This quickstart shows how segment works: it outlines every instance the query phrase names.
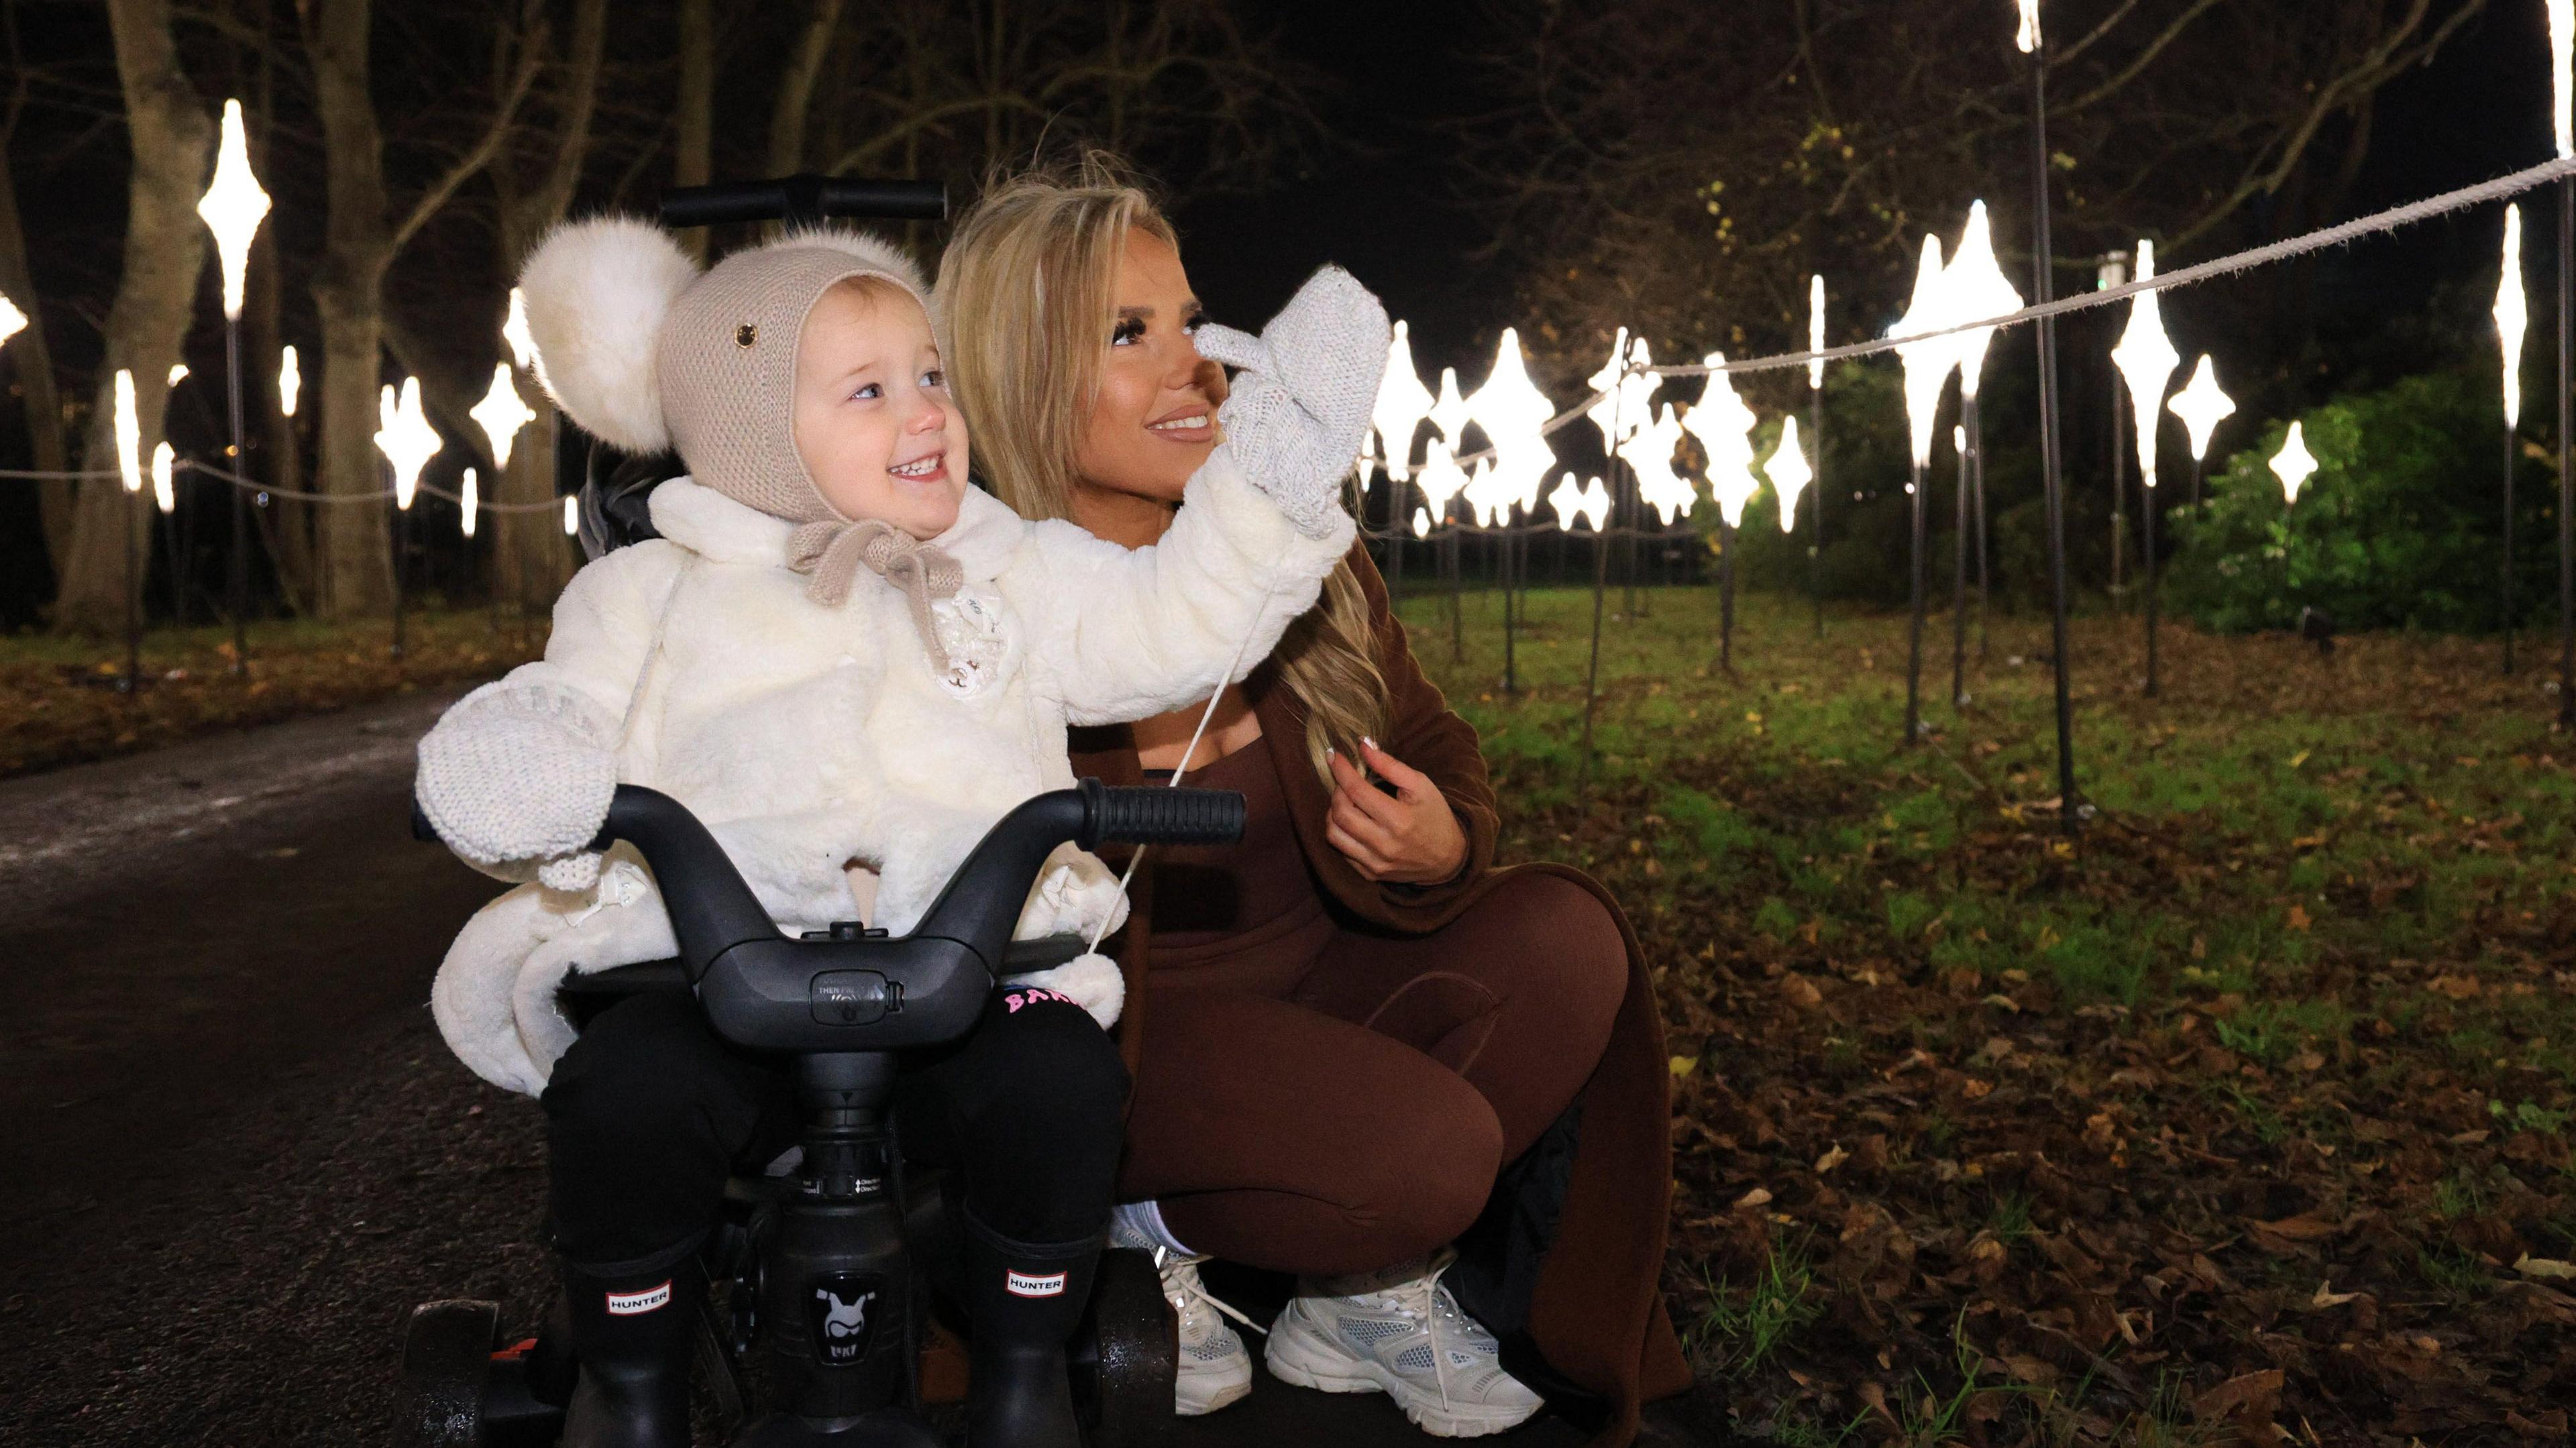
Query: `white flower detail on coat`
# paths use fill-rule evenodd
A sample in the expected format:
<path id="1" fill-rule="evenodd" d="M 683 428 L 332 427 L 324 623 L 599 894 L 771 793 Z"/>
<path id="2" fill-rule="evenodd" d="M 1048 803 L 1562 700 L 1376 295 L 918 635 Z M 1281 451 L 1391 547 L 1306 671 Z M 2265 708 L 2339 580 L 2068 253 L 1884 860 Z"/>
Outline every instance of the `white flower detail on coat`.
<path id="1" fill-rule="evenodd" d="M 938 675 L 940 684 L 957 699 L 975 698 L 990 689 L 1000 676 L 1008 647 L 999 599 L 969 586 L 950 597 L 934 601 L 931 610 L 934 628 L 950 660 L 948 670 Z"/>

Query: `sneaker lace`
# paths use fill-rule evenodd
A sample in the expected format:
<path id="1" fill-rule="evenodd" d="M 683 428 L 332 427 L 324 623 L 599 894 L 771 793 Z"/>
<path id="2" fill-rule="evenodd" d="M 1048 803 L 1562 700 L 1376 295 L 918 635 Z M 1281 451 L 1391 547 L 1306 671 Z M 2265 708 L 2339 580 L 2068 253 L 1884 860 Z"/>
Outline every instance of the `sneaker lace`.
<path id="1" fill-rule="evenodd" d="M 1456 1259 L 1455 1249 L 1445 1249 L 1428 1260 L 1425 1271 L 1415 1278 L 1383 1288 L 1382 1293 L 1403 1316 L 1423 1322 L 1429 1340 L 1435 1380 L 1444 1410 L 1452 1407 L 1450 1396 L 1451 1366 L 1441 1330 L 1443 1324 L 1451 1325 L 1454 1331 L 1465 1331 L 1474 1326 L 1439 1280 Z"/>
<path id="2" fill-rule="evenodd" d="M 1177 1256 L 1166 1247 L 1155 1246 L 1152 1255 L 1160 1272 L 1165 1295 L 1180 1315 L 1187 1316 L 1195 1306 L 1204 1306 L 1256 1333 L 1266 1334 L 1266 1330 L 1243 1313 L 1206 1290 L 1196 1267 L 1205 1258 L 1197 1256 Z"/>

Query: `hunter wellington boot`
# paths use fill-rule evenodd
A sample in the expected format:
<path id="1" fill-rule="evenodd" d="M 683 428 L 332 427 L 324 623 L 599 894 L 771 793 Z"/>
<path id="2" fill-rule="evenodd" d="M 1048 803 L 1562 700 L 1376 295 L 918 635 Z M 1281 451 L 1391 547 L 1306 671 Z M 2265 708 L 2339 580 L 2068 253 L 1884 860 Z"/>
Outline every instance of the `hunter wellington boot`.
<path id="1" fill-rule="evenodd" d="M 562 1273 L 579 1370 L 561 1441 L 562 1448 L 690 1448 L 689 1374 L 695 1329 L 707 1286 L 702 1265 L 693 1251 L 668 1267 L 648 1272 L 598 1273 L 567 1262 Z"/>
<path id="2" fill-rule="evenodd" d="M 1104 1240 L 1100 1234 L 1065 1243 L 1021 1243 L 988 1230 L 970 1211 L 961 1211 L 967 1306 L 971 1320 L 968 1448 L 1081 1448 L 1067 1377 L 1067 1342 L 1081 1321 Z"/>

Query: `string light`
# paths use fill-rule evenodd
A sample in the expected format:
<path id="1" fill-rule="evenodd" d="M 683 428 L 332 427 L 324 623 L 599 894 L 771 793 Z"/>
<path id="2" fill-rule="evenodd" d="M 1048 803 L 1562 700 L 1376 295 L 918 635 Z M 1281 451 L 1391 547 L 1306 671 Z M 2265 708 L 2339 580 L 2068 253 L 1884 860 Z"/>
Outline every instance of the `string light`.
<path id="1" fill-rule="evenodd" d="M 119 368 L 115 375 L 114 393 L 115 416 L 114 424 L 122 486 L 128 494 L 139 493 L 143 485 L 140 432 L 134 383 L 130 369 Z"/>
<path id="2" fill-rule="evenodd" d="M 2016 35 L 2016 44 L 2021 53 L 2031 54 L 2043 43 L 2039 15 L 2039 0 L 2016 0 L 2018 11 L 2018 27 Z"/>
<path id="3" fill-rule="evenodd" d="M 468 466 L 463 472 L 460 489 L 461 531 L 462 537 L 469 539 L 475 538 L 479 503 L 478 477 L 476 469 Z"/>
<path id="4" fill-rule="evenodd" d="M 2110 356 L 2127 384 L 2135 421 L 2136 444 L 2143 484 L 2151 491 L 2157 484 L 2158 418 L 2171 377 L 2181 362 L 2161 323 L 2157 292 L 2150 290 L 2134 295 L 2127 329 Z M 2155 276 L 2153 243 L 2143 239 L 2137 244 L 2138 280 L 2145 281 Z"/>
<path id="5" fill-rule="evenodd" d="M 8 297 L 0 294 L 0 346 L 27 326 L 28 318 Z"/>
<path id="6" fill-rule="evenodd" d="M 1687 427 L 1678 408 L 1662 407 L 1653 421 L 1640 431 L 1622 455 L 1638 479 L 1638 498 L 1669 526 L 1691 510 L 1697 498 L 1696 485 L 1673 463 Z"/>
<path id="7" fill-rule="evenodd" d="M 1446 518 L 1450 501 L 1466 489 L 1469 479 L 1456 462 L 1454 450 L 1448 444 L 1434 444 L 1426 452 L 1425 466 L 1415 475 L 1414 483 L 1423 493 L 1429 513 L 1435 519 Z M 1446 380 L 1454 385 L 1454 372 Z"/>
<path id="8" fill-rule="evenodd" d="M 1432 527 L 1431 514 L 1425 509 L 1417 508 L 1413 514 L 1412 523 L 1413 536 L 1418 540 L 1427 539 Z"/>
<path id="9" fill-rule="evenodd" d="M 496 363 L 490 387 L 485 396 L 468 414 L 488 437 L 496 470 L 506 470 L 517 432 L 537 416 L 520 397 L 511 369 L 507 364 Z"/>
<path id="10" fill-rule="evenodd" d="M 2195 461 L 2205 460 L 2208 446 L 2219 423 L 2237 411 L 2236 405 L 2220 387 L 2215 376 L 2213 358 L 2204 353 L 2188 386 L 2173 396 L 2167 406 L 2185 425 Z"/>
<path id="11" fill-rule="evenodd" d="M 292 419 L 296 413 L 301 380 L 296 348 L 290 344 L 282 349 L 281 367 L 278 380 L 279 396 L 282 415 Z"/>
<path id="12" fill-rule="evenodd" d="M 1626 328 L 1619 327 L 1610 358 L 1587 381 L 1587 385 L 1602 396 L 1585 413 L 1603 435 L 1605 452 L 1616 453 L 1639 435 L 1650 421 L 1649 400 L 1661 382 L 1655 374 L 1642 370 L 1651 366 L 1651 351 L 1644 337 L 1632 339 Z"/>
<path id="13" fill-rule="evenodd" d="M 1534 511 L 1544 476 L 1556 461 L 1541 429 L 1556 415 L 1553 403 L 1530 381 L 1515 328 L 1505 327 L 1499 339 L 1495 363 L 1487 379 L 1468 402 L 1469 418 L 1482 428 L 1492 445 L 1492 458 L 1483 480 L 1492 513 L 1500 514 L 1512 502 Z"/>
<path id="14" fill-rule="evenodd" d="M 1779 497 L 1779 517 L 1783 533 L 1793 533 L 1797 503 L 1804 489 L 1814 478 L 1800 442 L 1797 418 L 1792 414 L 1785 418 L 1779 443 L 1770 459 L 1764 466 L 1764 472 Z"/>
<path id="15" fill-rule="evenodd" d="M 257 182 L 249 163 L 241 103 L 229 98 L 224 108 L 220 149 L 212 181 L 196 209 L 216 239 L 223 278 L 224 313 L 228 320 L 239 321 L 244 307 L 246 272 L 251 245 L 261 224 L 271 208 L 271 200 Z"/>
<path id="16" fill-rule="evenodd" d="M 2304 442 L 2301 422 L 2292 422 L 2282 448 L 2270 461 L 2271 469 L 2279 479 L 2283 488 L 2286 504 L 2294 506 L 2303 487 L 2319 468 L 2318 460 L 2309 452 Z"/>
<path id="17" fill-rule="evenodd" d="M 1681 424 L 1705 449 L 1711 494 L 1728 528 L 1738 527 L 1747 504 L 1760 487 L 1760 480 L 1753 471 L 1758 456 L 1750 435 L 1758 420 L 1737 394 L 1727 373 L 1713 370 L 1708 374 L 1706 391 Z M 1710 353 L 1703 361 L 1714 370 L 1726 364 L 1723 352 Z"/>
<path id="18" fill-rule="evenodd" d="M 166 387 L 174 389 L 182 381 L 190 375 L 189 369 L 183 362 L 172 366 L 167 375 Z"/>
<path id="19" fill-rule="evenodd" d="M 165 440 L 156 445 L 151 464 L 150 472 L 156 506 L 159 512 L 168 516 L 175 511 L 175 491 L 173 483 L 175 456 L 172 446 Z"/>
<path id="20" fill-rule="evenodd" d="M 2523 281 L 2521 216 L 2519 204 L 2508 207 L 2503 246 L 2503 261 L 2497 298 L 2493 311 L 2501 346 L 2503 402 L 2508 429 L 2518 426 L 2521 403 L 2521 357 L 2530 322 Z"/>
<path id="21" fill-rule="evenodd" d="M 392 386 L 383 387 L 380 398 L 380 428 L 374 435 L 375 443 L 394 469 L 395 499 L 397 509 L 407 511 L 415 498 L 421 469 L 441 448 L 440 438 L 425 416 L 418 377 L 407 378 L 398 394 Z"/>
<path id="22" fill-rule="evenodd" d="M 1573 473 L 1569 472 L 1563 475 L 1555 489 L 1550 492 L 1547 499 L 1561 530 L 1570 533 L 1578 519 L 1585 521 L 1596 534 L 1601 531 L 1609 514 L 1611 503 L 1609 494 L 1600 477 L 1590 478 L 1582 489 L 1575 486 Z"/>
<path id="23" fill-rule="evenodd" d="M 1411 455 L 1416 431 L 1434 403 L 1433 395 L 1423 386 L 1414 363 L 1407 322 L 1398 319 L 1394 324 L 1388 360 L 1371 417 L 1389 478 L 1398 485 L 1408 480 L 1411 470 Z"/>
<path id="24" fill-rule="evenodd" d="M 568 494 L 562 500 L 562 523 L 564 535 L 568 537 L 578 536 L 578 524 L 577 498 Z"/>

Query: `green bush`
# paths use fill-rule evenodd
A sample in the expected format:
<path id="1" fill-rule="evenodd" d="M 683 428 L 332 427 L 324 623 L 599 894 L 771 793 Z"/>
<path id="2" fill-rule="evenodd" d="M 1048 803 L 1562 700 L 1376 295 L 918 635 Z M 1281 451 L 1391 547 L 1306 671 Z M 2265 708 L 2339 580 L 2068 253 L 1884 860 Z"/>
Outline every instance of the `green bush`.
<path id="1" fill-rule="evenodd" d="M 2305 443 L 2320 465 L 2291 509 L 2269 464 L 2288 428 L 2277 422 L 2209 479 L 2201 508 L 2173 507 L 2165 515 L 2173 547 L 2165 582 L 2168 605 L 2214 631 L 2233 632 L 2292 626 L 2305 605 L 2324 609 L 2342 630 L 2397 627 L 2449 631 L 2491 631 L 2502 624 L 2502 416 L 2492 380 L 2446 374 L 2412 377 L 2380 392 L 2338 399 L 2305 415 Z M 2555 606 L 2554 517 L 2549 480 L 2520 457 L 2516 488 L 2516 603 L 2526 622 Z"/>

